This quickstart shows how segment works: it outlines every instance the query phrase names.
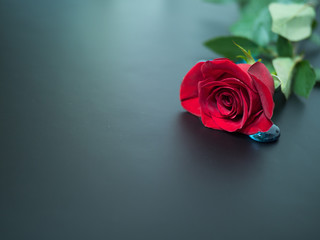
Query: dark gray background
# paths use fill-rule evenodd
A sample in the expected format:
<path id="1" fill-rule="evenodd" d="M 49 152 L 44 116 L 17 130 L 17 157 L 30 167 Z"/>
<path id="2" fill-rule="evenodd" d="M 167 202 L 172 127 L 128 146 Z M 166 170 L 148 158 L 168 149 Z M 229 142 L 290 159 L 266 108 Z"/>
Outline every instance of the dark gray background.
<path id="1" fill-rule="evenodd" d="M 274 121 L 282 130 L 281 140 L 273 144 L 259 144 L 242 135 L 222 132 L 204 128 L 199 120 L 181 109 L 179 98 L 179 89 L 182 78 L 197 60 L 219 57 L 202 46 L 202 42 L 212 37 L 228 34 L 228 28 L 239 16 L 235 5 L 216 6 L 198 0 L 122 0 L 104 1 L 56 0 L 26 1 L 9 0 L 0 2 L 1 59 L 0 70 L 0 240 L 27 239 L 66 239 L 155 240 L 200 239 L 231 240 L 320 239 L 320 147 L 318 138 L 320 133 L 320 88 L 315 88 L 308 100 L 293 97 L 275 111 Z M 320 60 L 314 45 L 307 45 L 313 64 L 319 66 Z"/>

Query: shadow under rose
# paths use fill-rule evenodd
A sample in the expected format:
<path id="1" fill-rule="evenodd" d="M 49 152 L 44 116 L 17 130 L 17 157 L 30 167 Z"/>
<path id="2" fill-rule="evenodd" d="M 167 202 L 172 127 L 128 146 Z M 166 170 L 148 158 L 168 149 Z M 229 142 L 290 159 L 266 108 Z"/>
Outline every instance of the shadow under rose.
<path id="1" fill-rule="evenodd" d="M 295 115 L 295 119 L 301 118 L 302 115 L 305 107 L 305 99 L 301 98 L 292 93 L 289 98 L 288 101 L 279 89 L 275 92 L 274 96 L 274 100 L 275 104 L 274 113 L 272 119 L 275 124 L 279 126 L 281 131 L 281 124 L 283 120 L 284 119 L 282 118 L 287 119 L 286 115 Z M 288 124 L 288 122 L 285 123 Z"/>
<path id="2" fill-rule="evenodd" d="M 273 101 L 274 99 L 275 106 L 273 114 L 273 120 L 277 119 L 281 113 L 281 112 L 285 106 L 286 102 L 285 96 L 283 94 L 280 89 L 277 89 L 274 94 Z"/>
<path id="3" fill-rule="evenodd" d="M 182 112 L 178 117 L 178 139 L 180 147 L 182 148 L 186 156 L 197 164 L 202 165 L 206 168 L 214 170 L 218 169 L 224 172 L 239 174 L 247 173 L 250 169 L 254 169 L 258 166 L 261 159 L 260 156 L 260 151 L 267 148 L 272 148 L 276 146 L 277 142 L 271 144 L 259 143 L 252 140 L 246 135 L 238 133 L 228 133 L 228 132 L 211 129 L 204 127 L 199 118 L 196 117 L 186 112 Z"/>

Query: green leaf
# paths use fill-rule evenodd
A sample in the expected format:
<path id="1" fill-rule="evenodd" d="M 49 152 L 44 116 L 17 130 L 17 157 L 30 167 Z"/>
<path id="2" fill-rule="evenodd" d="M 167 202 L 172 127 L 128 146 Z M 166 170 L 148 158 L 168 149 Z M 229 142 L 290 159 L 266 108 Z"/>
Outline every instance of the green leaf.
<path id="1" fill-rule="evenodd" d="M 308 97 L 316 81 L 316 75 L 314 70 L 310 65 L 310 63 L 306 60 L 302 60 L 297 64 L 295 68 L 296 70 L 293 85 L 293 90 L 295 94 L 306 98 Z"/>
<path id="2" fill-rule="evenodd" d="M 312 31 L 312 23 L 315 17 L 315 11 L 312 7 L 307 4 L 292 4 L 274 3 L 269 4 L 269 10 L 271 14 L 272 20 L 272 31 L 286 38 L 291 41 L 299 41 L 309 37 Z"/>
<path id="3" fill-rule="evenodd" d="M 315 69 L 316 78 L 316 82 L 320 82 L 320 68 L 315 68 L 314 71 Z"/>
<path id="4" fill-rule="evenodd" d="M 275 90 L 276 89 L 279 87 L 280 87 L 281 83 L 281 81 L 279 77 L 277 75 L 271 74 L 273 78 Z"/>
<path id="5" fill-rule="evenodd" d="M 272 61 L 274 68 L 276 71 L 277 75 L 280 79 L 281 83 L 281 90 L 287 99 L 289 98 L 291 91 L 292 74 L 294 67 L 295 63 L 292 58 L 286 57 L 280 57 L 278 58 L 277 58 Z"/>
<path id="6" fill-rule="evenodd" d="M 206 2 L 217 4 L 224 4 L 228 3 L 237 2 L 240 6 L 240 7 L 252 4 L 254 2 L 258 2 L 254 4 L 260 6 L 264 7 L 267 3 L 268 4 L 272 2 L 287 2 L 291 3 L 294 2 L 301 3 L 305 3 L 308 1 L 306 0 L 203 0 Z"/>
<path id="7" fill-rule="evenodd" d="M 242 51 L 232 42 L 236 42 L 239 45 L 246 49 L 250 49 L 254 56 L 259 54 L 259 46 L 255 43 L 252 41 L 248 39 L 243 37 L 230 36 L 226 36 L 224 37 L 219 37 L 211 39 L 204 43 L 204 45 L 213 51 L 221 55 L 234 61 L 237 61 L 237 56 L 242 54 Z"/>
<path id="8" fill-rule="evenodd" d="M 314 19 L 311 26 L 312 30 L 316 29 L 316 28 L 318 25 L 318 23 L 316 19 Z"/>
<path id="9" fill-rule="evenodd" d="M 245 5 L 249 2 L 253 0 L 203 0 L 206 2 L 218 4 L 226 4 L 235 2 L 239 4 L 240 7 Z"/>
<path id="10" fill-rule="evenodd" d="M 279 35 L 277 42 L 277 51 L 279 56 L 282 57 L 292 57 L 293 55 L 293 48 L 291 42 L 287 39 L 280 36 Z"/>
<path id="11" fill-rule="evenodd" d="M 217 4 L 222 4 L 236 2 L 239 0 L 205 0 L 203 1 Z"/>
<path id="12" fill-rule="evenodd" d="M 264 64 L 267 68 L 271 74 L 276 74 L 275 70 L 271 62 L 266 60 L 263 61 Z"/>
<path id="13" fill-rule="evenodd" d="M 261 1 L 255 1 L 247 5 L 243 10 L 240 18 L 236 23 L 231 26 L 230 30 L 234 35 L 241 36 L 248 38 L 258 43 L 259 45 L 264 46 L 274 40 L 276 36 L 271 30 L 271 17 L 266 4 L 264 8 L 260 8 L 262 5 L 255 6 Z M 256 9 L 256 11 L 252 10 Z"/>

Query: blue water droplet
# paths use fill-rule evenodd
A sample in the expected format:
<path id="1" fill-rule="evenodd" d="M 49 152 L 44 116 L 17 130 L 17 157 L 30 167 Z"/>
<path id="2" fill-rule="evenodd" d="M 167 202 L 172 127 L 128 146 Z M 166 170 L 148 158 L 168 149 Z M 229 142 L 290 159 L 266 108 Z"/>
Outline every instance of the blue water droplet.
<path id="1" fill-rule="evenodd" d="M 272 142 L 277 140 L 280 136 L 280 128 L 274 124 L 273 124 L 271 128 L 266 132 L 259 132 L 255 134 L 249 135 L 250 138 L 256 141 L 261 142 Z"/>

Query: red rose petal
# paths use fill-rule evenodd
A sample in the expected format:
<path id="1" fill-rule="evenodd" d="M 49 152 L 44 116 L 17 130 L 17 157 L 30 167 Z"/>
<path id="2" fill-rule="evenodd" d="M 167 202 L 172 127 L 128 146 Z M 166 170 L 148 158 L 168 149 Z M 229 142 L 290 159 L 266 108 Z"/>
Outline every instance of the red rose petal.
<path id="1" fill-rule="evenodd" d="M 273 124 L 271 120 L 265 116 L 265 115 L 262 109 L 257 115 L 255 118 L 255 119 L 242 129 L 241 130 L 240 132 L 249 135 L 254 134 L 260 131 L 261 132 L 265 132 L 269 130 Z"/>
<path id="2" fill-rule="evenodd" d="M 219 90 L 219 88 L 227 86 L 228 85 L 220 81 L 214 81 L 210 78 L 203 81 L 199 82 L 198 86 L 199 92 L 199 102 L 201 110 L 201 116 L 204 114 L 210 116 L 213 114 L 217 116 L 217 117 L 221 117 L 220 113 L 217 108 L 216 104 L 214 100 L 212 100 L 214 96 Z"/>
<path id="3" fill-rule="evenodd" d="M 270 120 L 273 114 L 274 105 L 273 98 L 273 94 L 267 86 L 260 80 L 253 75 L 252 74 L 256 88 L 260 97 L 262 107 L 267 118 L 268 117 Z"/>
<path id="4" fill-rule="evenodd" d="M 239 80 L 234 78 L 230 78 L 224 79 L 220 81 L 215 81 L 210 78 L 203 81 L 199 82 L 198 86 L 199 92 L 199 101 L 201 108 L 201 115 L 202 121 L 205 126 L 210 127 L 217 129 L 222 129 L 231 132 L 237 131 L 241 129 L 245 124 L 247 120 L 249 108 L 248 104 L 250 99 L 247 92 L 247 87 L 244 83 Z M 228 95 L 230 98 L 232 95 L 232 104 L 228 109 L 224 107 L 221 99 L 220 101 L 221 95 Z"/>
<path id="5" fill-rule="evenodd" d="M 240 64 L 237 64 L 237 66 L 241 68 L 243 71 L 248 72 L 248 70 L 252 65 L 244 63 Z"/>
<path id="6" fill-rule="evenodd" d="M 190 69 L 190 70 L 183 79 L 180 90 L 180 98 L 182 107 L 191 113 L 195 115 L 200 117 L 201 114 L 200 107 L 198 99 L 198 82 L 202 80 L 203 80 L 202 72 L 201 71 L 201 67 L 204 63 L 205 62 L 200 62 Z"/>
<path id="7" fill-rule="evenodd" d="M 238 118 L 231 119 L 225 118 L 215 118 L 214 120 L 217 125 L 222 129 L 229 132 L 234 132 L 240 130 L 242 126 L 242 118 L 238 117 Z"/>
<path id="8" fill-rule="evenodd" d="M 260 97 L 262 106 L 264 110 L 266 117 L 270 118 L 271 119 L 273 112 L 274 107 L 273 96 L 272 98 L 274 91 L 274 82 L 272 77 L 265 65 L 260 62 L 257 62 L 251 66 L 248 71 L 251 76 L 253 77 L 255 85 Z"/>
<path id="9" fill-rule="evenodd" d="M 240 96 L 241 100 L 241 104 L 238 105 L 242 106 L 241 111 L 238 110 L 235 118 L 218 118 L 214 119 L 215 123 L 224 130 L 230 132 L 241 131 L 242 128 L 245 124 L 247 120 L 248 116 L 248 107 L 247 100 L 245 96 L 245 93 L 243 93 L 244 89 L 243 89 L 239 91 L 239 93 L 235 91 Z"/>
<path id="10" fill-rule="evenodd" d="M 274 82 L 272 77 L 269 71 L 264 64 L 260 62 L 257 62 L 251 66 L 248 70 L 248 73 L 254 76 L 258 79 L 262 81 L 268 88 L 272 95 L 273 95 L 274 91 Z"/>
<path id="11" fill-rule="evenodd" d="M 239 66 L 230 60 L 223 58 L 219 58 L 221 59 L 216 59 L 212 61 L 208 61 L 203 64 L 201 68 L 202 73 L 204 78 L 220 75 L 227 73 L 232 75 L 234 78 L 238 79 L 244 83 L 245 84 L 253 91 L 255 91 L 255 90 L 252 79 L 251 78 L 247 71 L 243 71 Z"/>
<path id="12" fill-rule="evenodd" d="M 218 78 L 222 75 L 226 73 L 226 72 L 215 68 L 214 65 L 217 61 L 222 60 L 220 59 L 215 59 L 211 61 L 207 61 L 202 65 L 201 69 L 202 75 L 203 73 L 203 78 L 214 78 L 213 80 L 219 79 Z M 227 60 L 229 59 L 224 59 Z"/>
<path id="13" fill-rule="evenodd" d="M 224 130 L 218 126 L 215 122 L 212 117 L 205 114 L 202 114 L 201 119 L 202 122 L 204 126 L 210 128 L 218 130 Z"/>
<path id="14" fill-rule="evenodd" d="M 217 106 L 222 115 L 227 116 L 229 116 L 232 112 L 232 105 L 230 105 L 230 104 L 233 99 L 233 98 L 232 94 L 228 93 L 229 94 L 231 95 L 227 96 L 225 92 L 221 92 L 223 93 L 217 94 L 215 98 L 216 98 Z M 230 97 L 231 96 L 232 96 L 231 99 L 230 101 Z"/>

